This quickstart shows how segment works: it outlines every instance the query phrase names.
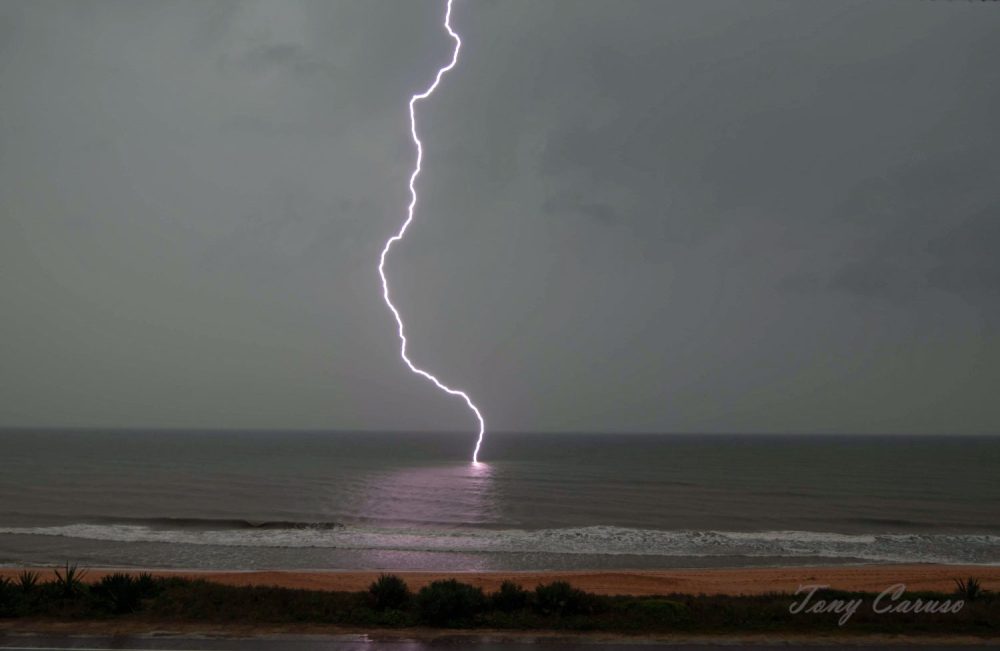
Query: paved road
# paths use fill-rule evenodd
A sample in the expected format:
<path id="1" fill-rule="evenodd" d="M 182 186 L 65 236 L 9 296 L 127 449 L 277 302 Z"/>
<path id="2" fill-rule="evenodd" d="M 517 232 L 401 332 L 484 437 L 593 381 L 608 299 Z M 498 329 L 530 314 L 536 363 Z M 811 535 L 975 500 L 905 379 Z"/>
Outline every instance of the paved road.
<path id="1" fill-rule="evenodd" d="M 191 636 L 171 636 L 163 637 L 147 636 L 125 637 L 97 636 L 62 636 L 10 635 L 0 634 L 0 650 L 43 651 L 101 651 L 105 650 L 128 651 L 420 651 L 440 651 L 444 649 L 468 649 L 472 651 L 500 651 L 523 650 L 534 647 L 542 651 L 573 651 L 585 647 L 607 651 L 654 651 L 660 649 L 675 651 L 698 651 L 731 650 L 734 645 L 682 644 L 676 645 L 633 643 L 587 643 L 580 641 L 562 641 L 519 639 L 515 641 L 482 639 L 463 637 L 437 639 L 431 642 L 404 640 L 374 641 L 362 636 L 286 636 L 243 638 L 215 638 Z M 828 646 L 781 644 L 777 645 L 748 645 L 739 647 L 756 651 L 817 651 L 843 649 L 854 651 L 874 651 L 885 647 L 869 646 Z M 918 647 L 923 651 L 967 651 L 971 647 L 936 645 Z"/>

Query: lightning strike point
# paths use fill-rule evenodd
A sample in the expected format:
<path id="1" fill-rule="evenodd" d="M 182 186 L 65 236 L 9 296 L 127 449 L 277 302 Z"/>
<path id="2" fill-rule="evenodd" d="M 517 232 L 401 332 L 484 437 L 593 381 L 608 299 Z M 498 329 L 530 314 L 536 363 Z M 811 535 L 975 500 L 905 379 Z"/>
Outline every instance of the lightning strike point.
<path id="1" fill-rule="evenodd" d="M 409 103 L 410 131 L 416 150 L 416 161 L 408 183 L 411 197 L 407 210 L 407 216 L 396 234 L 387 240 L 381 252 L 378 269 L 382 284 L 384 301 L 396 320 L 400 347 L 400 357 L 412 372 L 427 379 L 444 392 L 462 399 L 478 420 L 478 435 L 472 458 L 472 465 L 479 466 L 478 456 L 485 431 L 485 422 L 478 408 L 464 391 L 452 388 L 444 384 L 430 373 L 414 365 L 407 355 L 407 341 L 401 316 L 398 310 L 391 301 L 388 282 L 385 271 L 386 258 L 393 244 L 401 240 L 412 222 L 417 201 L 415 182 L 420 173 L 423 155 L 423 147 L 416 128 L 415 106 L 417 102 L 427 99 L 435 91 L 444 75 L 456 66 L 461 45 L 461 39 L 450 24 L 453 0 L 447 0 L 443 26 L 455 43 L 451 61 L 446 65 L 438 70 L 433 82 L 426 90 L 411 97 Z"/>

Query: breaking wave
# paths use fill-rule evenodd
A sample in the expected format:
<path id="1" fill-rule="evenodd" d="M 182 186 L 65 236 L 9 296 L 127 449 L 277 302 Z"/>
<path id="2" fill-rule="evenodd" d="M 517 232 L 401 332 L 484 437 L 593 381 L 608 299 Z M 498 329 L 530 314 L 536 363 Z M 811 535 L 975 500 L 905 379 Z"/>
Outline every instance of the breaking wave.
<path id="1" fill-rule="evenodd" d="M 163 543 L 233 547 L 310 548 L 506 554 L 627 555 L 677 557 L 741 557 L 820 558 L 882 562 L 908 562 L 958 564 L 1000 564 L 1000 536 L 985 534 L 846 534 L 800 531 L 729 532 L 725 531 L 670 531 L 602 526 L 532 530 L 510 529 L 446 529 L 362 527 L 329 522 L 305 522 L 180 519 L 165 518 L 114 523 L 80 523 L 52 526 L 22 527 L 0 527 L 0 534 L 61 537 L 124 543 Z"/>
<path id="2" fill-rule="evenodd" d="M 299 530 L 303 529 L 318 530 L 324 530 L 342 528 L 343 524 L 333 521 L 262 520 L 256 520 L 237 518 L 196 518 L 174 517 L 146 518 L 117 518 L 93 518 L 98 522 L 110 524 L 124 524 L 143 526 L 159 529 L 168 528 L 214 530 Z"/>

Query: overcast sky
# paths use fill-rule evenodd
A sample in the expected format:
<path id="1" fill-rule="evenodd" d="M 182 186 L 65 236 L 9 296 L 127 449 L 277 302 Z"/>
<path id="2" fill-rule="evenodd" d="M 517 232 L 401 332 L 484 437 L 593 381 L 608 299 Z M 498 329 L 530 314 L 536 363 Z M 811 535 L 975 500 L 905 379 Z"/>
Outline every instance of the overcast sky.
<path id="1" fill-rule="evenodd" d="M 413 360 L 475 397 L 490 429 L 540 431 L 999 432 L 1000 367 L 1000 4 L 975 2 L 875 2 L 455 0 L 453 23 L 465 40 L 459 64 L 417 116 L 427 149 L 417 220 L 387 264 L 395 299 L 407 322 Z M 3 0 L 0 17 L 0 426 L 214 427 L 471 430 L 475 424 L 465 406 L 404 369 L 376 273 L 378 251 L 405 216 L 407 176 L 413 161 L 405 103 L 451 55 L 439 1 L 276 2 Z"/>

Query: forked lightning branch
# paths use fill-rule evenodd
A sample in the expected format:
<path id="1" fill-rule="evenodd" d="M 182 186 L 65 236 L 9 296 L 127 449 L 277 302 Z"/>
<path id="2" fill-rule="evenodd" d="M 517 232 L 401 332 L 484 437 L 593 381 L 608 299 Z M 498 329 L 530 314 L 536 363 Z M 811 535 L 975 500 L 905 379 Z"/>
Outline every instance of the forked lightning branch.
<path id="1" fill-rule="evenodd" d="M 447 386 L 431 373 L 416 366 L 408 356 L 404 324 L 400 313 L 391 300 L 388 280 L 385 271 L 386 258 L 393 245 L 402 239 L 413 220 L 418 198 L 416 188 L 416 181 L 421 171 L 423 152 L 423 146 L 417 131 L 415 107 L 417 103 L 430 97 L 439 85 L 444 75 L 457 64 L 461 43 L 461 39 L 451 26 L 452 0 L 447 0 L 443 25 L 455 44 L 451 60 L 448 64 L 438 70 L 433 82 L 426 90 L 410 97 L 409 104 L 410 131 L 416 150 L 416 161 L 409 180 L 409 187 L 411 198 L 407 208 L 407 216 L 397 233 L 387 240 L 381 252 L 378 268 L 382 284 L 384 301 L 393 315 L 397 324 L 401 358 L 412 372 L 425 378 L 446 393 L 461 398 L 476 417 L 478 424 L 478 435 L 472 458 L 473 464 L 479 464 L 478 457 L 485 430 L 485 423 L 481 413 L 466 392 Z"/>

